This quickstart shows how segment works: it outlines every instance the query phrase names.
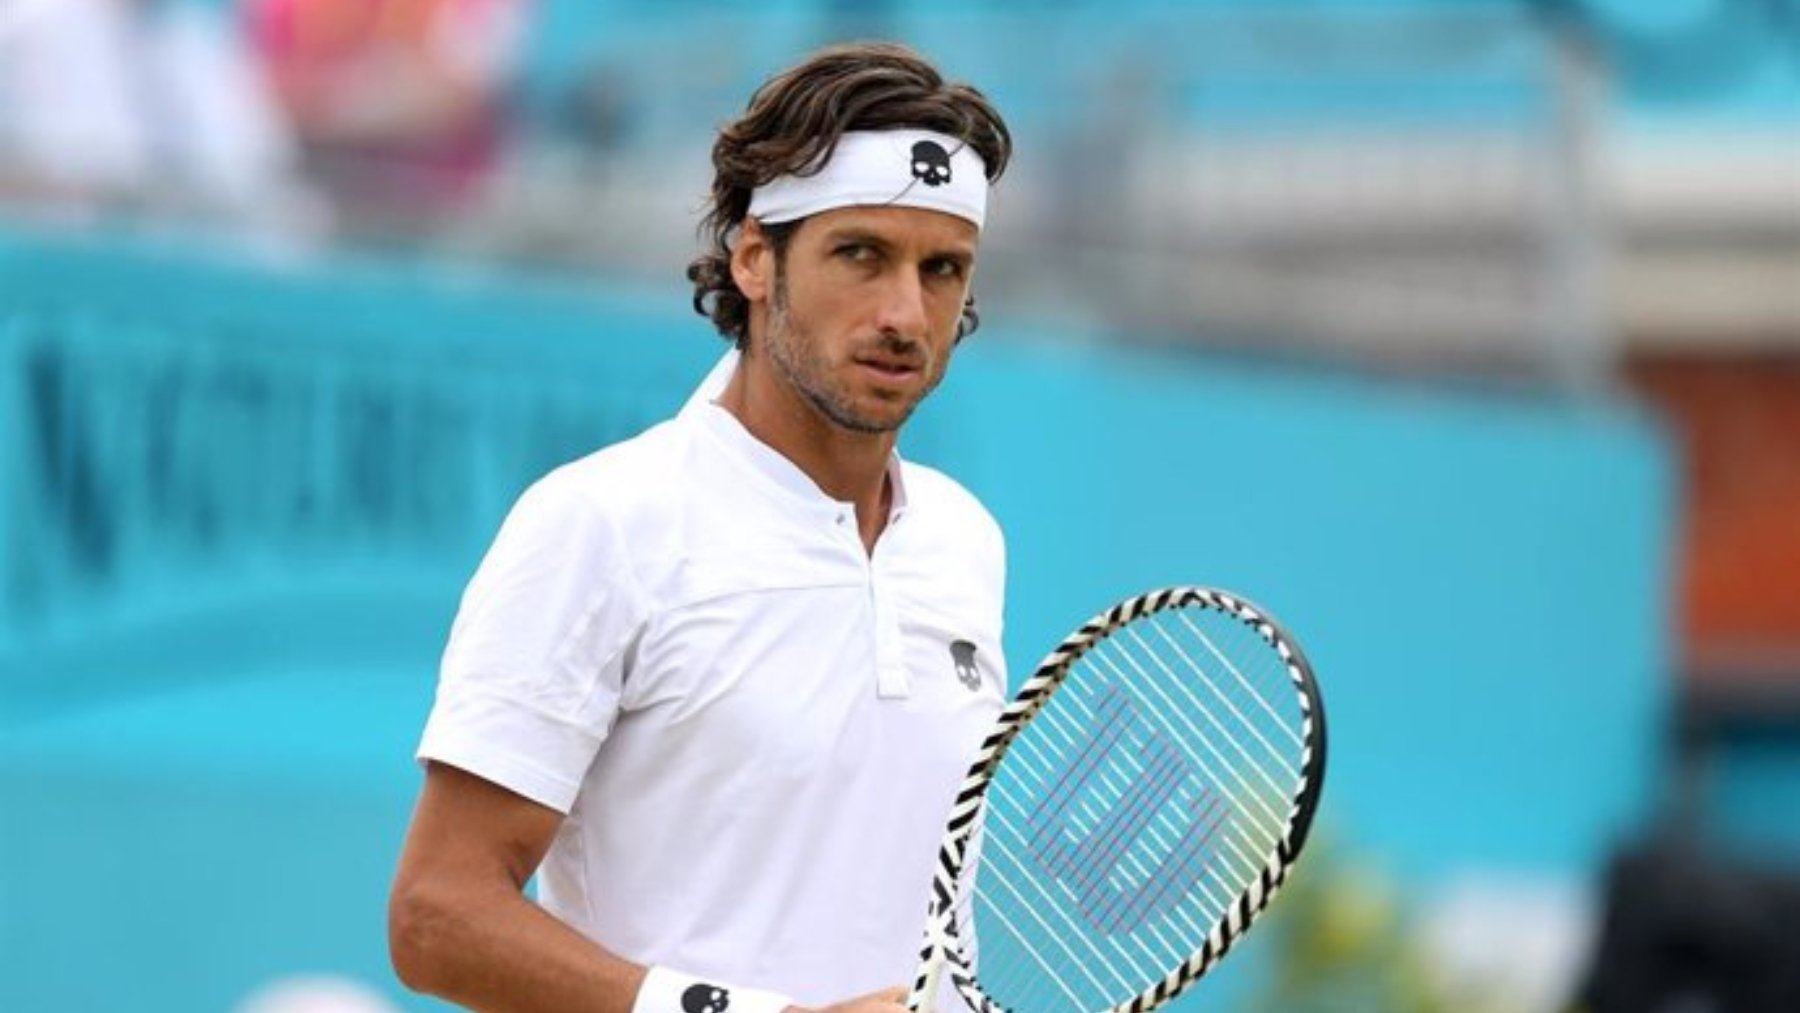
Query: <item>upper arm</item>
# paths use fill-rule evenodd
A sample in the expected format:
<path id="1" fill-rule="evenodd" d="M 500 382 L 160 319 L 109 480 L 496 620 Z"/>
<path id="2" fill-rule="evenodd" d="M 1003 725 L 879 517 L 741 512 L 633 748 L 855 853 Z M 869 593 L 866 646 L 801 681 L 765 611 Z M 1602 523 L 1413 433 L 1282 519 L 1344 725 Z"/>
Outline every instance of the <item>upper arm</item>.
<path id="1" fill-rule="evenodd" d="M 546 853 L 563 818 L 557 811 L 448 764 L 431 763 L 388 900 L 389 953 L 397 976 L 412 989 L 456 1000 L 474 1008 L 497 1008 L 474 1000 L 492 995 L 523 972 L 517 958 L 522 935 L 537 927 L 540 939 L 522 949 L 543 948 L 542 926 L 531 918 L 549 919 L 520 892 Z"/>
<path id="2" fill-rule="evenodd" d="M 428 763 L 425 783 L 407 837 L 395 881 L 396 897 L 421 889 L 439 895 L 503 886 L 519 891 L 541 863 L 563 819 L 562 813 L 446 763 Z"/>

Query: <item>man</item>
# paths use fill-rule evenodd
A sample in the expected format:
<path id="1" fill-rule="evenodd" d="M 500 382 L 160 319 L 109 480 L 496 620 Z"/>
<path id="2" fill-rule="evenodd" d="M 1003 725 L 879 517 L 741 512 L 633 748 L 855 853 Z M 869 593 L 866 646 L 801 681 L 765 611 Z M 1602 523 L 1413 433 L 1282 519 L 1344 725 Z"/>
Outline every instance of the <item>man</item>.
<path id="1" fill-rule="evenodd" d="M 896 1013 L 917 959 L 933 861 L 953 793 L 1000 703 L 1005 677 L 1000 650 L 1003 544 L 992 518 L 952 480 L 895 455 L 897 430 L 942 377 L 956 343 L 976 322 L 969 293 L 988 189 L 1011 155 L 1008 130 L 988 101 L 900 46 L 864 45 L 828 50 L 768 82 L 716 140 L 708 250 L 689 268 L 697 306 L 736 346 L 674 420 L 554 472 L 522 495 L 467 590 L 445 654 L 439 693 L 420 748 L 427 778 L 394 885 L 389 924 L 395 968 L 408 985 L 480 1010 L 592 1010 L 608 1013 L 779 1013 L 789 1007 Z M 541 908 L 520 893 L 538 871 Z"/>

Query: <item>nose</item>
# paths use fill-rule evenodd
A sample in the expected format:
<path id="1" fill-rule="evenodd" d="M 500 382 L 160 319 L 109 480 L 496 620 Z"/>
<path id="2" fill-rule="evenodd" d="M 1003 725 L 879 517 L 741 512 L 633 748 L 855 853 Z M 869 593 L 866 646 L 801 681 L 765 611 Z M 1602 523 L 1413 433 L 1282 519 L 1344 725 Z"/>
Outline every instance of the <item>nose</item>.
<path id="1" fill-rule="evenodd" d="M 882 333 L 895 335 L 913 341 L 923 341 L 927 334 L 928 324 L 923 283 L 914 271 L 895 271 L 888 274 L 881 287 L 875 322 Z"/>

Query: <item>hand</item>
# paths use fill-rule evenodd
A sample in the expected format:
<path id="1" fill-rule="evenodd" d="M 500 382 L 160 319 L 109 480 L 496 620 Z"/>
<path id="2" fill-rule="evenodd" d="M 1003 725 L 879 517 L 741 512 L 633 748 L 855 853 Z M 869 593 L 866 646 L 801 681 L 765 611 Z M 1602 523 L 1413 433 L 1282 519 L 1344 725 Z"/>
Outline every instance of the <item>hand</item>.
<path id="1" fill-rule="evenodd" d="M 904 1002 L 910 990 L 907 986 L 894 986 L 870 994 L 836 1003 L 818 1010 L 811 1010 L 799 1007 L 790 1007 L 783 1013 L 909 1013 Z"/>

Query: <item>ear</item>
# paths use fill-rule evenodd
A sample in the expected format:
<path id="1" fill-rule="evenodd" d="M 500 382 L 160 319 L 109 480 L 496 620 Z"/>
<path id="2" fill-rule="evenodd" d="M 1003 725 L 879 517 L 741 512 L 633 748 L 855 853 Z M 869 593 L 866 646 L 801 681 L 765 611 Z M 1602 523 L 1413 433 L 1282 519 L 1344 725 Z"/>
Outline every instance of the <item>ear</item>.
<path id="1" fill-rule="evenodd" d="M 730 267 L 733 279 L 738 288 L 751 303 L 763 302 L 768 299 L 773 277 L 774 250 L 758 219 L 746 217 L 741 226 L 737 242 L 732 251 Z"/>

